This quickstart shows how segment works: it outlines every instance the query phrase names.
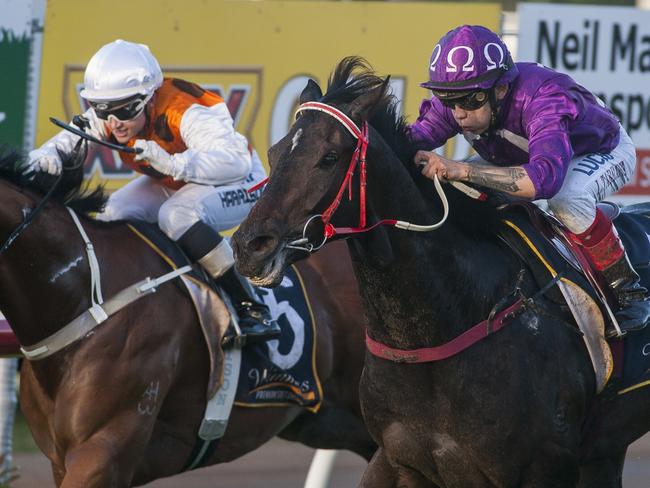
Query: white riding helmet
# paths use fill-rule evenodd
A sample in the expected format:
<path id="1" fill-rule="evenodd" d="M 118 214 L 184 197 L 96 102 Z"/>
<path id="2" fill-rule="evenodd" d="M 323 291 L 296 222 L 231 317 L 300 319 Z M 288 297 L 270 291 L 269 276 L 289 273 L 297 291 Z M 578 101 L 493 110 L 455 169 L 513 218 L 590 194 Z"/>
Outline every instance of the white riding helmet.
<path id="1" fill-rule="evenodd" d="M 110 101 L 119 100 L 140 94 L 148 98 L 152 96 L 156 89 L 160 87 L 163 81 L 163 76 L 159 64 L 146 45 L 134 43 L 122 40 L 117 40 L 103 46 L 90 60 L 86 68 L 84 78 L 84 88 L 80 93 L 83 98 L 92 101 Z"/>

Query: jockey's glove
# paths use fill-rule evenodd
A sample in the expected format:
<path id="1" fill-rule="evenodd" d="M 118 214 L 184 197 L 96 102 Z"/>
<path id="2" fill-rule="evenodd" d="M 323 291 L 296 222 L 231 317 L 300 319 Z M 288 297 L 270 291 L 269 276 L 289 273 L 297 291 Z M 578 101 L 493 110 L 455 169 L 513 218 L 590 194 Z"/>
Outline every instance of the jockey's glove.
<path id="1" fill-rule="evenodd" d="M 62 161 L 58 154 L 54 154 L 44 149 L 37 149 L 30 152 L 28 156 L 28 163 L 24 166 L 23 173 L 27 174 L 40 172 L 44 172 L 53 175 L 59 175 L 62 170 Z"/>
<path id="2" fill-rule="evenodd" d="M 154 169 L 163 174 L 175 177 L 178 173 L 173 156 L 163 149 L 157 142 L 153 141 L 139 139 L 134 142 L 134 148 L 142 149 L 141 153 L 135 155 L 135 160 L 146 160 Z"/>

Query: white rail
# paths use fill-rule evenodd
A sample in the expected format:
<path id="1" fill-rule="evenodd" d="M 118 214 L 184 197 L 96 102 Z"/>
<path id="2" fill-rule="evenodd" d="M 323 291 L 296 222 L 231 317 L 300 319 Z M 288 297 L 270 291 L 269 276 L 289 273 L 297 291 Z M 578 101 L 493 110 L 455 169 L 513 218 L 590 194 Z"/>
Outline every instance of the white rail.
<path id="1" fill-rule="evenodd" d="M 310 466 L 304 486 L 304 488 L 328 488 L 333 468 L 338 451 L 334 450 L 327 450 L 319 449 L 315 453 Z"/>

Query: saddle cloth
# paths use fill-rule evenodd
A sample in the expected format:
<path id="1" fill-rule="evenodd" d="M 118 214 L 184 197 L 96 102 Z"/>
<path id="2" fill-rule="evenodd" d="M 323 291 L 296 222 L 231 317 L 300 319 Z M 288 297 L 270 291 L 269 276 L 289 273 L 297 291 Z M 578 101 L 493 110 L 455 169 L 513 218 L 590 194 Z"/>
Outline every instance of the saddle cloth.
<path id="1" fill-rule="evenodd" d="M 312 412 L 318 411 L 322 401 L 322 390 L 316 367 L 316 324 L 307 293 L 298 270 L 293 266 L 288 269 L 279 287 L 273 289 L 255 288 L 260 299 L 268 306 L 272 317 L 277 320 L 282 332 L 279 339 L 260 344 L 255 344 L 244 348 L 235 405 L 249 407 L 298 405 Z"/>
<path id="2" fill-rule="evenodd" d="M 648 380 L 643 376 L 649 365 L 639 367 L 639 359 L 650 357 L 650 333 L 642 332 L 628 334 L 614 350 L 618 353 L 613 356 L 609 346 L 603 337 L 605 324 L 616 305 L 607 287 L 602 283 L 599 275 L 591 268 L 590 261 L 574 243 L 559 222 L 541 210 L 535 204 L 517 202 L 502 209 L 504 228 L 499 234 L 509 245 L 529 266 L 541 287 L 559 274 L 558 289 L 562 296 L 551 297 L 554 301 L 563 300 L 568 304 L 582 333 L 593 364 L 596 375 L 598 393 L 604 389 L 613 373 L 616 378 L 616 388 L 628 388 Z M 620 211 L 617 205 L 605 202 L 601 208 L 612 218 L 627 251 L 630 260 L 641 276 L 641 281 L 646 287 L 650 282 L 650 205 L 644 204 L 625 207 Z M 631 352 L 635 360 L 623 351 Z"/>
<path id="3" fill-rule="evenodd" d="M 280 286 L 274 289 L 254 288 L 260 300 L 268 306 L 272 317 L 277 320 L 282 332 L 280 339 L 243 347 L 239 379 L 235 399 L 235 405 L 244 407 L 283 406 L 294 404 L 315 412 L 319 410 L 322 399 L 322 390 L 315 364 L 316 348 L 316 335 L 315 322 L 307 294 L 298 270 L 292 266 L 287 272 Z M 156 225 L 138 222 L 130 224 L 131 228 L 174 268 L 191 263 L 179 247 L 165 236 Z M 201 321 L 203 332 L 210 352 L 211 370 L 208 398 L 212 398 L 221 383 L 221 378 L 216 378 L 215 369 L 221 370 L 221 363 L 214 364 L 218 360 L 223 361 L 223 354 L 219 345 L 225 331 L 223 324 L 211 324 L 210 318 L 204 316 Z M 207 303 L 214 307 L 209 297 L 215 293 L 208 284 L 209 280 L 198 264 L 191 275 L 184 280 L 190 294 L 200 315 L 200 304 Z M 221 310 L 215 310 L 219 315 Z"/>

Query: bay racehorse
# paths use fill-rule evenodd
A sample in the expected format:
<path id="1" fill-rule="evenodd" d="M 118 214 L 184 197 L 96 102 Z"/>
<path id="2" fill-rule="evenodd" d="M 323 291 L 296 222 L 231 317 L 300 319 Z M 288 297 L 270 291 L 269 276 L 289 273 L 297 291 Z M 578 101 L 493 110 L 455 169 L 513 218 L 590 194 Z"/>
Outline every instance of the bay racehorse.
<path id="1" fill-rule="evenodd" d="M 205 410 L 209 365 L 208 352 L 192 302 L 181 286 L 172 282 L 114 314 L 86 336 L 43 360 L 23 362 L 19 400 L 36 444 L 50 460 L 57 487 L 125 487 L 180 473 L 190 457 Z M 60 186 L 27 227 L 8 242 L 8 238 L 44 198 L 41 189 L 52 186 L 52 179 L 42 174 L 30 183 L 15 168 L 16 157 L 7 155 L 0 164 L 0 241 L 5 244 L 0 252 L 0 306 L 23 346 L 33 345 L 56 332 L 90 306 L 90 273 L 84 243 L 63 202 L 79 211 L 81 224 L 95 248 L 106 298 L 147 276 L 156 277 L 169 271 L 168 265 L 122 222 L 108 223 L 95 221 L 86 214 L 100 209 L 105 199 L 100 189 L 82 198 L 78 171 L 65 172 Z M 315 447 L 351 450 L 369 459 L 377 448 L 362 423 L 357 390 L 363 354 L 363 316 L 355 281 L 346 271 L 349 259 L 345 246 L 299 266 L 308 290 L 318 328 L 317 366 L 323 385 L 325 401 L 316 415 L 297 407 L 233 408 L 226 434 L 204 465 L 229 461 L 248 453 L 277 435 Z"/>
<path id="2" fill-rule="evenodd" d="M 318 85 L 311 80 L 301 94 L 297 119 L 287 135 L 269 150 L 271 173 L 266 189 L 233 238 L 238 269 L 259 285 L 277 285 L 288 265 L 308 256 L 323 243 L 324 236 L 346 236 L 369 323 L 368 338 L 394 349 L 411 350 L 445 345 L 488 317 L 498 304 L 517 288 L 543 306 L 518 315 L 506 327 L 456 355 L 440 361 L 409 364 L 392 361 L 367 353 L 360 386 L 362 406 L 367 426 L 380 447 L 363 477 L 362 487 L 526 487 L 621 486 L 622 467 L 627 446 L 650 428 L 650 388 L 642 388 L 624 396 L 596 394 L 595 377 L 581 337 L 565 323 L 565 313 L 542 294 L 529 269 L 495 234 L 501 224 L 496 209 L 449 187 L 449 219 L 434 232 L 409 232 L 407 223 L 430 224 L 442 218 L 444 210 L 431 182 L 423 177 L 413 163 L 414 152 L 404 120 L 397 117 L 394 99 L 387 94 L 388 80 L 382 80 L 359 58 L 346 58 L 337 66 L 324 96 Z"/>

